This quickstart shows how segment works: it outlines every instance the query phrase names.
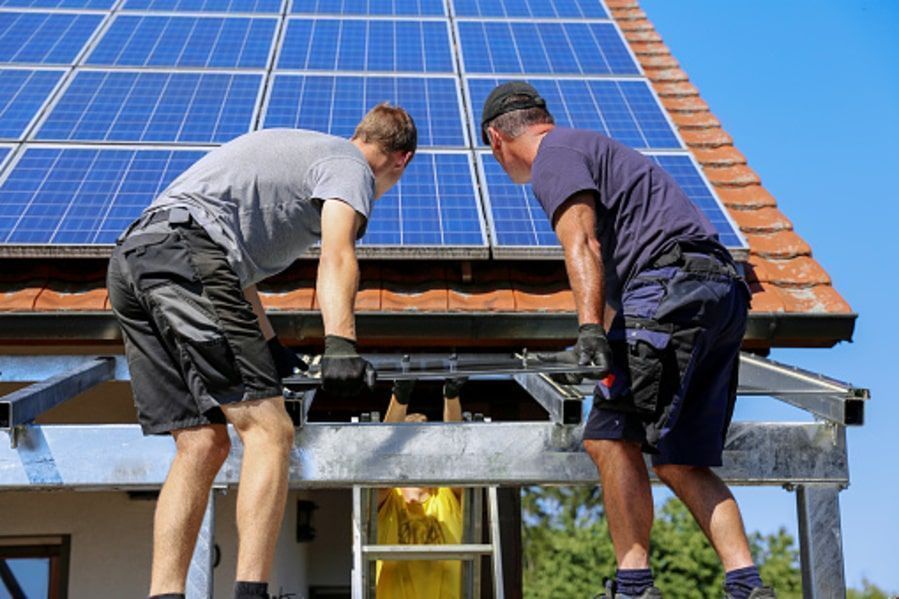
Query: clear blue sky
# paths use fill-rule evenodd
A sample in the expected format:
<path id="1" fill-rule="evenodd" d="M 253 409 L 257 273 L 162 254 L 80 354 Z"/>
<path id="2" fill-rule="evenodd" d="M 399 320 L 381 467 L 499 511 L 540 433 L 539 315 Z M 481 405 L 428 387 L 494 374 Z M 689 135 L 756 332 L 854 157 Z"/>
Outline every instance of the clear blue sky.
<path id="1" fill-rule="evenodd" d="M 777 350 L 772 357 L 839 378 L 873 390 L 864 427 L 849 430 L 851 487 L 841 495 L 847 577 L 850 584 L 859 587 L 863 576 L 885 589 L 899 593 L 897 554 L 899 531 L 899 471 L 894 440 L 899 422 L 899 315 L 899 264 L 899 1 L 727 0 L 641 0 L 641 6 L 766 186 L 774 196 L 859 317 L 854 342 L 831 349 Z M 750 529 L 774 532 L 781 524 L 796 533 L 795 496 L 779 489 L 737 490 Z M 796 411 L 744 398 L 737 414 L 742 419 L 795 419 Z"/>

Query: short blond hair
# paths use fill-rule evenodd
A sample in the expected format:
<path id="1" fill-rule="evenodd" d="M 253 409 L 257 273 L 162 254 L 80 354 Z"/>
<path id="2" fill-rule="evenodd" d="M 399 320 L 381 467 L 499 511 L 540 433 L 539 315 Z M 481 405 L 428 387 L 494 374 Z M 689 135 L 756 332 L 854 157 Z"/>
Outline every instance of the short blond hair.
<path id="1" fill-rule="evenodd" d="M 382 102 L 371 109 L 363 118 L 357 126 L 353 135 L 352 139 L 360 139 L 365 142 L 375 144 L 385 153 L 402 152 L 408 152 L 414 154 L 417 148 L 417 129 L 413 119 L 404 109 L 398 106 L 393 106 L 388 102 Z"/>

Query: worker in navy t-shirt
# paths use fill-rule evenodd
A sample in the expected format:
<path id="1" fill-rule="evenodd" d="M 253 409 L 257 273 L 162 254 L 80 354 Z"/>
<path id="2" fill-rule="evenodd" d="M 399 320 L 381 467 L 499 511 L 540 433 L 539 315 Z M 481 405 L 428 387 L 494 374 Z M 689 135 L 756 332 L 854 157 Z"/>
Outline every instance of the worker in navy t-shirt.
<path id="1" fill-rule="evenodd" d="M 584 446 L 598 468 L 618 567 L 616 578 L 606 584 L 605 598 L 660 598 L 662 593 L 654 586 L 648 555 L 653 509 L 650 483 L 642 452 L 651 453 L 654 472 L 686 504 L 720 556 L 726 573 L 725 588 L 728 599 L 774 598 L 773 590 L 763 586 L 749 548 L 738 506 L 728 488 L 710 468 L 721 465 L 723 444 L 734 406 L 740 345 L 746 326 L 749 292 L 728 252 L 721 245 L 711 224 L 663 169 L 639 153 L 596 132 L 556 127 L 543 98 L 526 82 L 511 82 L 498 86 L 484 102 L 481 136 L 514 183 L 530 182 L 561 243 L 578 314 L 579 330 L 576 345 L 567 351 L 541 356 L 545 359 L 600 367 L 610 375 L 596 385 L 593 407 L 584 432 Z M 577 384 L 580 376 L 562 375 L 562 383 Z"/>

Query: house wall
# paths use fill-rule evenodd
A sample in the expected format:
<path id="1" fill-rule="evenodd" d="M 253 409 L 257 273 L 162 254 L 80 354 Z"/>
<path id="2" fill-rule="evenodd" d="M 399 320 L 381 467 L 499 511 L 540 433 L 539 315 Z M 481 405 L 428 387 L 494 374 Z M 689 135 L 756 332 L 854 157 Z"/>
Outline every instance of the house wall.
<path id="1" fill-rule="evenodd" d="M 151 553 L 152 522 L 156 501 L 132 498 L 123 492 L 23 492 L 0 492 L 0 536 L 71 535 L 69 582 L 69 597 L 75 599 L 85 597 L 144 597 L 148 591 Z M 349 586 L 351 562 L 351 492 L 341 491 L 294 491 L 289 494 L 284 524 L 279 537 L 270 588 L 272 593 L 294 593 L 294 599 L 307 598 L 310 585 Z M 236 563 L 236 530 L 234 519 L 236 492 L 230 491 L 217 499 L 216 541 L 221 551 L 221 560 L 215 571 L 214 585 L 216 598 L 231 599 Z M 296 538 L 297 501 L 302 498 L 313 501 L 319 506 L 312 517 L 317 539 L 309 543 L 297 543 Z"/>

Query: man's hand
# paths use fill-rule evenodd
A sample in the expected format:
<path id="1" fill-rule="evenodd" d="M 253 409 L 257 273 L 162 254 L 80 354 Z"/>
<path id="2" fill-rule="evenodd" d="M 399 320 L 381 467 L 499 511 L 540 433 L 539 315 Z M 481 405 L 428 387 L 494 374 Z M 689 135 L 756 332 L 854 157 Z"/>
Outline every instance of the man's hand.
<path id="1" fill-rule="evenodd" d="M 394 382 L 392 394 L 398 404 L 405 406 L 407 406 L 409 402 L 416 383 L 415 379 L 411 379 L 407 380 L 398 380 Z"/>
<path id="2" fill-rule="evenodd" d="M 448 379 L 444 382 L 443 393 L 445 399 L 458 399 L 460 396 L 462 386 L 467 382 L 467 378 L 463 377 L 458 378 Z"/>
<path id="3" fill-rule="evenodd" d="M 579 333 L 577 341 L 574 347 L 565 351 L 546 354 L 538 354 L 538 358 L 545 362 L 553 362 L 562 364 L 582 366 L 595 366 L 600 368 L 600 372 L 595 375 L 591 374 L 589 378 L 602 379 L 611 371 L 612 356 L 610 347 L 603 328 L 598 324 L 584 324 L 579 327 Z M 584 377 L 583 375 L 574 373 L 558 373 L 550 376 L 557 382 L 572 385 L 579 384 Z"/>
<path id="4" fill-rule="evenodd" d="M 351 396 L 360 393 L 368 384 L 369 372 L 374 372 L 372 365 L 358 354 L 353 340 L 335 335 L 325 335 L 325 349 L 321 362 L 323 385 L 325 391 L 341 396 Z"/>
<path id="5" fill-rule="evenodd" d="M 282 379 L 308 371 L 308 365 L 298 357 L 296 353 L 281 344 L 277 337 L 272 337 L 266 342 L 275 364 L 278 375 Z"/>

